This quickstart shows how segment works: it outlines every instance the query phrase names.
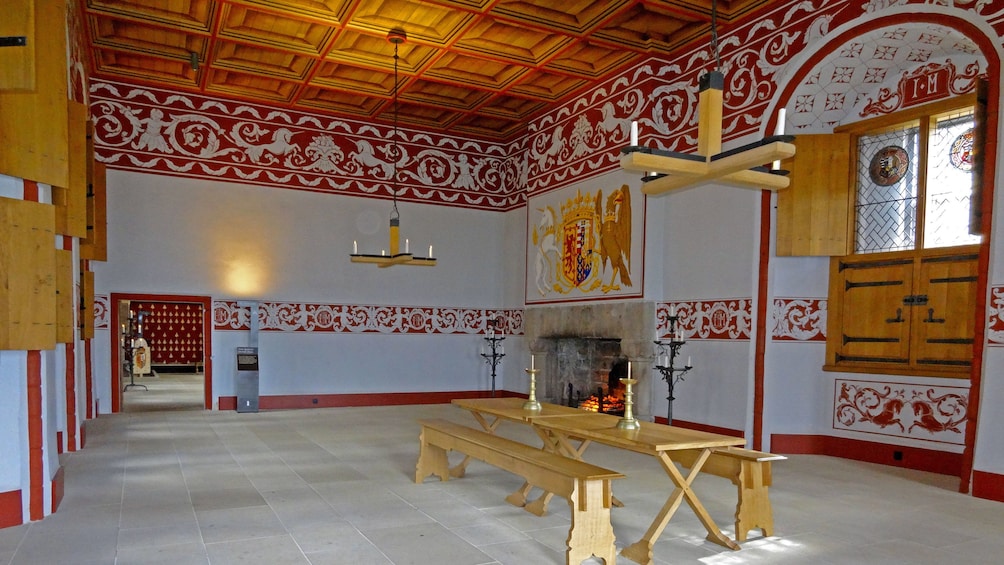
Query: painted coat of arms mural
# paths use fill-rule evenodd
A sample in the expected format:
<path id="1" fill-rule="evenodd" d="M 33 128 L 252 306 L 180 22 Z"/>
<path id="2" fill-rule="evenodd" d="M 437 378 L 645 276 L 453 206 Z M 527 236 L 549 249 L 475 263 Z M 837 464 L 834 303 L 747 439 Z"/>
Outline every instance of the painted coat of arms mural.
<path id="1" fill-rule="evenodd" d="M 643 226 L 643 201 L 639 190 L 635 195 L 627 184 L 618 188 L 588 192 L 566 190 L 554 192 L 531 198 L 528 208 L 528 237 L 526 303 L 580 300 L 609 297 L 636 297 L 642 294 L 641 257 Z M 632 207 L 632 200 L 640 203 Z"/>

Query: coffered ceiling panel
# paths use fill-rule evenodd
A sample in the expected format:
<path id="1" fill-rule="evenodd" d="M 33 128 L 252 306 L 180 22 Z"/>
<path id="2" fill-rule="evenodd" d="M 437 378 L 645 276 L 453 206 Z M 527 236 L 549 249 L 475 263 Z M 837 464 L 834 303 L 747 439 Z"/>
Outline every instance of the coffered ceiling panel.
<path id="1" fill-rule="evenodd" d="M 206 94 L 326 114 L 387 122 L 394 120 L 394 45 L 387 40 L 389 31 L 402 30 L 408 41 L 399 45 L 398 120 L 403 125 L 505 141 L 521 133 L 527 122 L 566 99 L 651 54 L 667 54 L 689 42 L 706 38 L 710 32 L 711 0 L 83 0 L 93 77 Z M 766 0 L 718 0 L 719 26 L 731 25 L 770 3 Z"/>

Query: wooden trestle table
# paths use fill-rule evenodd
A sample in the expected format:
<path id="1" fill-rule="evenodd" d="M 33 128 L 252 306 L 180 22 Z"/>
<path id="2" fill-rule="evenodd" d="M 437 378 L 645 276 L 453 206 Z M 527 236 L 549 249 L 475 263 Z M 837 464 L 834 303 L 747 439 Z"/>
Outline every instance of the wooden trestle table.
<path id="1" fill-rule="evenodd" d="M 714 449 L 745 445 L 744 438 L 687 429 L 648 422 L 639 422 L 640 430 L 624 430 L 617 428 L 620 417 L 542 402 L 540 411 L 524 410 L 522 398 L 487 398 L 483 399 L 457 399 L 452 403 L 471 412 L 485 430 L 493 433 L 503 419 L 529 424 L 544 441 L 545 448 L 579 460 L 591 441 L 656 457 L 675 487 L 641 540 L 623 549 L 621 555 L 643 565 L 653 564 L 653 546 L 682 502 L 686 501 L 708 532 L 707 539 L 731 549 L 739 549 L 738 544 L 723 534 L 712 519 L 692 488 L 692 484 Z M 673 462 L 672 453 L 680 450 L 699 450 L 700 454 L 690 467 L 685 477 Z M 525 485 L 506 499 L 517 505 L 522 494 L 524 503 L 531 486 Z M 451 471 L 462 475 L 467 463 L 466 459 Z M 543 509 L 550 497 L 546 492 L 536 503 Z"/>

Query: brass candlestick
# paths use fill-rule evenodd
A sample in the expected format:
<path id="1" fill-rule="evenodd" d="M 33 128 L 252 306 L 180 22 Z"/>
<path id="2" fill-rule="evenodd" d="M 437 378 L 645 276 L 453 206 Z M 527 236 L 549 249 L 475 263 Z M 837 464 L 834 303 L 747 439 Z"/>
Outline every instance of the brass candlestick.
<path id="1" fill-rule="evenodd" d="M 625 411 L 624 416 L 617 422 L 617 428 L 624 430 L 637 430 L 641 427 L 639 421 L 634 417 L 633 410 L 633 400 L 634 392 L 632 386 L 638 382 L 637 379 L 625 378 L 621 378 L 619 381 L 625 385 L 625 390 L 624 394 L 625 402 Z"/>
<path id="2" fill-rule="evenodd" d="M 524 410 L 541 411 L 541 405 L 536 398 L 536 386 L 535 379 L 536 375 L 539 371 L 534 368 L 526 369 L 525 370 L 530 376 L 530 385 L 529 398 L 524 403 L 522 407 Z"/>

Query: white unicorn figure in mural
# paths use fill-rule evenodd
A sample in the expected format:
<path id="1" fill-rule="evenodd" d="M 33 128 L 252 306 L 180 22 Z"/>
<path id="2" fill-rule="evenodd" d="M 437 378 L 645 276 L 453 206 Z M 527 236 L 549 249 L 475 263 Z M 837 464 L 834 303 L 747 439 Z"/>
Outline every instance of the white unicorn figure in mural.
<path id="1" fill-rule="evenodd" d="M 385 161 L 377 157 L 373 147 L 367 140 L 356 140 L 357 151 L 350 154 L 350 157 L 358 163 L 365 169 L 379 168 L 388 179 L 392 178 L 394 167 L 394 163 L 390 161 Z"/>
<path id="2" fill-rule="evenodd" d="M 556 235 L 556 215 L 554 210 L 550 205 L 543 209 L 537 209 L 542 213 L 540 219 L 534 229 L 532 239 L 533 243 L 536 248 L 535 267 L 535 283 L 537 290 L 541 296 L 546 296 L 555 282 L 557 275 L 555 266 L 560 258 Z"/>

